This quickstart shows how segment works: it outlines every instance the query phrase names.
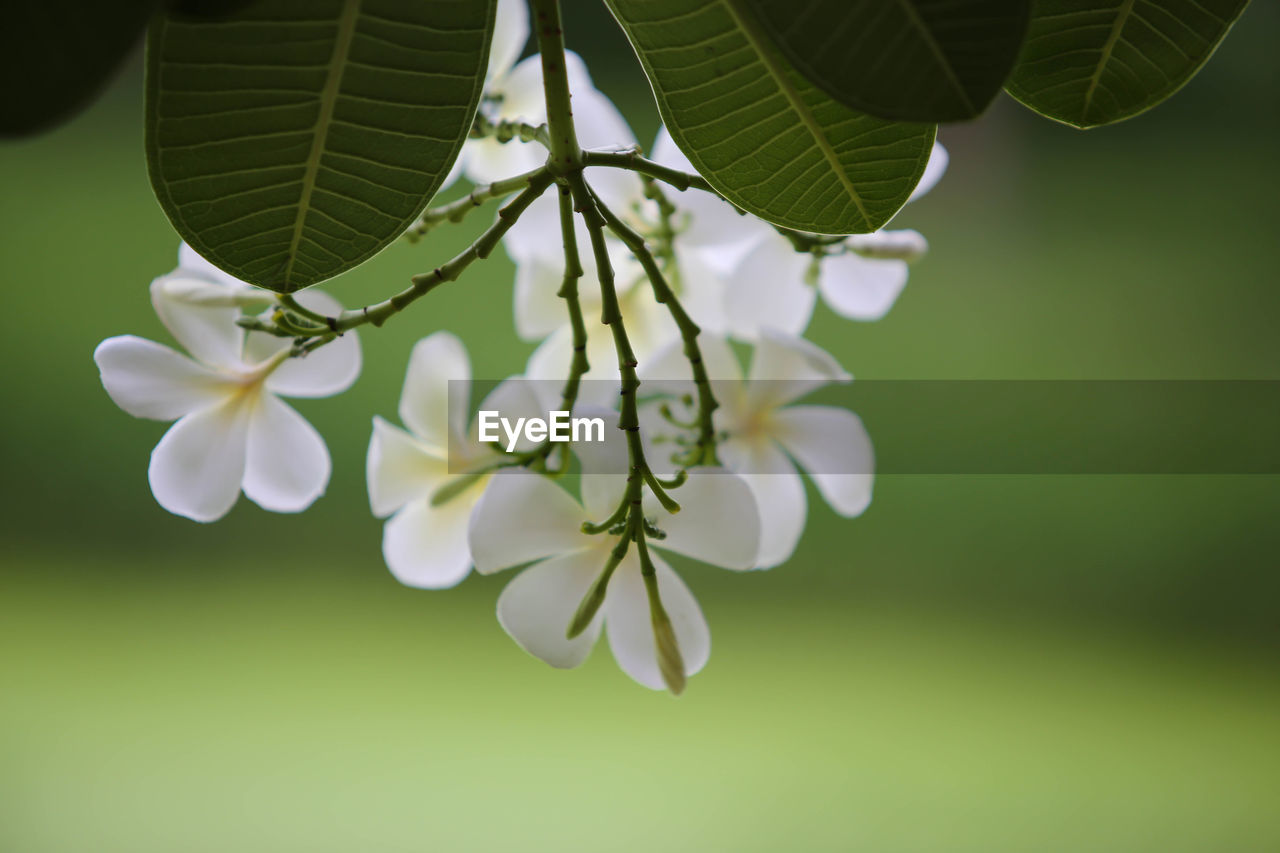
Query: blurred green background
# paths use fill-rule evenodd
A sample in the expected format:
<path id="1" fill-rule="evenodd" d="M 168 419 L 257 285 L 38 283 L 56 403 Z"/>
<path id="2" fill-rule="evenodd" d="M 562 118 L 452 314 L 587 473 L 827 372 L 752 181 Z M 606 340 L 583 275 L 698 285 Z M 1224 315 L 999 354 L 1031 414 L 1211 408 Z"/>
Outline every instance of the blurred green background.
<path id="1" fill-rule="evenodd" d="M 167 339 L 147 302 L 147 282 L 174 265 L 177 240 L 150 194 L 142 155 L 140 65 L 136 59 L 91 111 L 46 137 L 0 146 L 0 244 L 6 281 L 0 340 L 5 407 L 0 438 L 0 851 L 801 850 L 947 851 L 1280 850 L 1279 482 L 1274 477 L 880 477 L 873 506 L 861 520 L 838 520 L 812 492 L 810 526 L 795 559 L 776 571 L 739 576 L 699 566 L 685 573 L 711 623 L 716 652 L 680 700 L 632 685 L 601 647 L 581 671 L 556 672 L 518 650 L 492 618 L 502 578 L 472 578 L 456 590 L 432 593 L 398 587 L 379 558 L 381 526 L 368 512 L 362 474 L 372 413 L 393 416 L 409 349 L 422 334 L 449 327 L 468 341 L 478 377 L 517 371 L 531 348 L 514 340 L 506 259 L 481 265 L 379 331 L 361 332 L 366 366 L 358 386 L 340 398 L 298 404 L 327 438 L 336 466 L 328 494 L 303 516 L 272 516 L 243 500 L 225 521 L 206 527 L 166 514 L 149 496 L 146 459 L 166 425 L 129 419 L 103 393 L 90 354 L 101 339 L 122 332 Z M 1276 238 L 1279 7 L 1255 2 L 1211 65 L 1170 103 L 1136 121 L 1084 134 L 1039 120 L 1006 99 L 977 125 L 942 129 L 953 160 L 947 179 L 897 223 L 924 231 L 933 248 L 887 320 L 853 325 L 820 310 L 811 334 L 862 378 L 1280 378 L 1280 242 Z M 658 119 L 629 49 L 597 3 L 568 2 L 569 39 L 647 141 Z M 418 246 L 399 245 L 326 287 L 349 306 L 380 298 L 462 246 L 478 222 Z"/>

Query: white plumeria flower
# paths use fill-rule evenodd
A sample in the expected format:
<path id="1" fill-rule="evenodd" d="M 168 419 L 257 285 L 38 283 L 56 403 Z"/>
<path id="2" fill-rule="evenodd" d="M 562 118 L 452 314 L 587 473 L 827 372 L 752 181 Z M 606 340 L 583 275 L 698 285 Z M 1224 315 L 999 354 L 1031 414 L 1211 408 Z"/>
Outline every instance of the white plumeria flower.
<path id="1" fill-rule="evenodd" d="M 390 570 L 403 584 L 425 588 L 446 588 L 456 585 L 468 575 L 472 561 L 467 542 L 467 522 L 473 507 L 484 492 L 501 452 L 479 441 L 474 423 L 468 429 L 471 374 L 467 352 L 460 339 L 447 332 L 437 332 L 419 341 L 413 349 L 400 400 L 398 413 L 407 430 L 395 426 L 375 415 L 367 462 L 367 481 L 372 511 L 376 517 L 391 517 L 384 528 L 383 555 Z M 495 388 L 481 406 L 509 417 L 534 416 L 546 418 L 553 405 L 535 399 L 539 383 L 508 381 Z M 523 441 L 516 450 L 532 449 Z"/>
<path id="2" fill-rule="evenodd" d="M 472 515 L 469 536 L 477 570 L 485 574 L 533 562 L 506 586 L 498 601 L 498 618 L 504 629 L 523 649 L 557 668 L 571 668 L 583 663 L 604 628 L 617 663 L 628 675 L 647 688 L 664 689 L 658 658 L 648 599 L 635 542 L 613 574 L 601 609 L 579 635 L 569 640 L 565 633 L 586 593 L 599 576 L 617 540 L 615 536 L 583 534 L 582 523 L 607 519 L 621 497 L 625 474 L 583 474 L 583 505 L 545 477 L 521 469 L 499 472 Z M 684 485 L 674 493 L 682 504 L 682 512 L 671 516 L 655 505 L 652 514 L 667 538 L 649 541 L 661 601 L 670 620 L 688 677 L 708 662 L 711 634 L 695 598 L 671 567 L 654 551 L 660 547 L 712 564 L 741 571 L 755 565 L 759 521 L 755 503 L 745 482 L 723 469 L 693 469 Z"/>
<path id="3" fill-rule="evenodd" d="M 152 281 L 152 298 L 166 304 L 172 302 L 213 307 L 233 307 L 258 308 L 274 304 L 276 296 L 272 292 L 237 279 L 206 260 L 183 241 L 179 247 L 178 268 Z"/>
<path id="4" fill-rule="evenodd" d="M 530 37 L 530 30 L 527 0 L 498 0 L 495 23 L 484 87 L 486 92 L 501 91 L 503 81 L 519 59 Z"/>
<path id="5" fill-rule="evenodd" d="M 846 318 L 864 321 L 878 320 L 890 310 L 908 280 L 908 262 L 901 257 L 914 257 L 925 251 L 924 238 L 912 230 L 881 230 L 867 235 L 853 235 L 844 242 L 853 250 L 824 257 L 816 267 L 813 255 L 796 251 L 790 242 L 761 220 L 735 214 L 729 206 L 712 198 L 686 202 L 682 197 L 680 202 L 696 204 L 688 231 L 691 238 L 708 242 L 723 234 L 739 234 L 739 240 L 713 246 L 707 255 L 713 266 L 728 265 L 725 312 L 728 331 L 735 338 L 753 342 L 764 327 L 799 336 L 808 326 L 819 294 L 834 312 Z M 941 144 L 935 143 L 929 162 L 908 203 L 927 193 L 941 178 L 949 158 Z M 867 257 L 858 253 L 887 254 L 891 257 Z M 678 153 L 666 155 L 674 162 Z"/>
<path id="6" fill-rule="evenodd" d="M 150 295 L 161 321 L 192 357 L 136 336 L 111 337 L 100 344 L 93 354 L 106 390 L 119 407 L 134 416 L 176 422 L 152 452 L 148 476 L 155 499 L 168 511 L 202 522 L 217 520 L 231 509 L 241 491 L 262 508 L 279 512 L 301 512 L 325 491 L 332 465 L 325 443 L 315 429 L 279 397 L 327 397 L 349 388 L 360 372 L 360 350 L 356 335 L 350 332 L 302 358 L 290 358 L 290 341 L 259 332 L 247 332 L 235 323 L 240 313 L 234 298 L 220 300 L 216 287 L 232 292 L 250 287 L 241 281 L 199 277 L 188 265 L 179 271 L 191 285 L 184 290 L 200 297 L 193 300 L 175 298 L 166 276 L 153 282 Z M 333 315 L 342 307 L 328 295 L 310 289 L 297 295 L 299 302 L 313 311 Z"/>
<path id="7" fill-rule="evenodd" d="M 766 329 L 761 332 L 746 377 L 725 339 L 705 335 L 698 340 L 719 406 L 714 415 L 716 427 L 728 435 L 716 447 L 722 463 L 746 480 L 759 505 L 762 527 L 758 567 L 778 566 L 791 556 L 803 530 L 807 511 L 805 491 L 796 466 L 805 469 L 826 501 L 838 514 L 847 517 L 859 516 L 870 504 L 875 458 L 869 437 L 859 418 L 848 410 L 829 406 L 787 404 L 827 384 L 848 382 L 853 378 L 826 352 L 807 341 Z M 677 347 L 656 356 L 645 375 L 646 380 L 680 393 L 691 390 L 689 364 Z M 663 423 L 651 412 L 646 420 L 652 434 L 662 429 Z M 662 382 L 672 378 L 683 380 L 679 386 Z"/>

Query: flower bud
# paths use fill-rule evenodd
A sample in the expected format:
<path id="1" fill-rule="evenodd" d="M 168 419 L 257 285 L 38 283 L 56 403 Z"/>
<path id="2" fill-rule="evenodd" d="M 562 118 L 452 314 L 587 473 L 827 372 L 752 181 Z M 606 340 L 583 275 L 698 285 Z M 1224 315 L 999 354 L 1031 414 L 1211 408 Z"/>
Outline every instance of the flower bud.
<path id="1" fill-rule="evenodd" d="M 929 248 L 924 236 L 914 230 L 894 230 L 852 235 L 845 242 L 849 249 L 861 256 L 873 259 L 915 261 L 924 255 Z"/>

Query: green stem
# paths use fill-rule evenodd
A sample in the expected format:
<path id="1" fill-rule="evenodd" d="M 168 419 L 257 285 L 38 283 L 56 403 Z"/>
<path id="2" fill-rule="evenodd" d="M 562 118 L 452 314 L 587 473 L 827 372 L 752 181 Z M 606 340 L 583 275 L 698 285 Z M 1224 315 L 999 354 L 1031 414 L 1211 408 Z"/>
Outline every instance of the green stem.
<path id="1" fill-rule="evenodd" d="M 627 553 L 631 538 L 625 535 L 621 537 L 612 549 L 602 571 L 584 596 L 566 630 L 566 638 L 572 639 L 582 633 L 594 618 L 605 599 L 608 585 L 616 569 Z"/>
<path id="2" fill-rule="evenodd" d="M 590 369 L 586 352 L 587 346 L 587 332 L 580 301 L 578 283 L 584 274 L 578 249 L 571 190 L 567 187 L 560 187 L 559 208 L 565 263 L 565 269 L 562 285 L 557 295 L 565 301 L 571 325 L 573 354 L 569 371 L 562 393 L 562 410 L 572 411 L 578 396 L 582 376 Z"/>
<path id="3" fill-rule="evenodd" d="M 329 318 L 324 315 L 306 308 L 297 301 L 294 296 L 287 294 L 281 294 L 277 296 L 278 303 L 283 306 L 304 318 L 316 323 L 327 326 Z"/>
<path id="4" fill-rule="evenodd" d="M 468 137 L 473 138 L 493 138 L 504 144 L 516 139 L 526 143 L 538 143 L 550 149 L 550 139 L 547 124 L 533 125 L 518 121 L 502 120 L 494 121 L 478 111 Z"/>
<path id="5" fill-rule="evenodd" d="M 710 381 L 697 339 L 701 330 L 685 310 L 669 285 L 659 265 L 642 236 L 621 221 L 598 197 L 594 197 L 595 206 L 607 225 L 622 241 L 641 264 L 649 280 L 656 301 L 666 306 L 678 328 L 683 342 L 683 351 L 691 367 L 698 398 L 698 415 L 699 433 L 692 465 L 719 465 L 713 414 L 718 405 L 711 387 Z"/>
<path id="6" fill-rule="evenodd" d="M 633 515 L 639 515 L 641 484 L 647 482 L 654 495 L 668 512 L 678 512 L 679 506 L 656 481 L 649 472 L 641 440 L 637 398 L 640 382 L 637 371 L 638 361 L 631 345 L 618 299 L 613 270 L 604 233 L 606 222 L 603 210 L 580 172 L 567 177 L 575 204 L 588 228 L 598 272 L 602 304 L 601 322 L 610 328 L 618 358 L 620 381 L 620 407 L 619 426 L 626 434 L 630 469 L 628 499 L 634 507 Z"/>
<path id="7" fill-rule="evenodd" d="M 584 152 L 583 162 L 585 166 L 602 166 L 628 170 L 655 178 L 682 191 L 693 188 L 720 195 L 701 175 L 672 168 L 644 158 L 637 148 L 625 151 L 590 151 Z"/>
<path id="8" fill-rule="evenodd" d="M 411 241 L 416 241 L 438 225 L 445 223 L 460 223 L 470 212 L 492 200 L 504 197 L 527 187 L 545 171 L 545 166 L 514 177 L 475 187 L 472 191 L 465 196 L 451 202 L 428 209 L 422 213 L 414 227 L 404 235 Z"/>
<path id="9" fill-rule="evenodd" d="M 564 38 L 559 0 L 531 0 L 541 61 L 550 143 L 549 167 L 559 176 L 581 171 L 583 164 L 583 152 L 578 141 L 572 116 L 571 97 L 566 66 Z"/>
<path id="10" fill-rule="evenodd" d="M 559 209 L 565 268 L 561 287 L 557 295 L 565 301 L 572 332 L 572 356 L 568 375 L 562 388 L 560 410 L 572 412 L 578 398 L 582 376 L 589 370 L 589 362 L 586 354 L 587 334 L 579 294 L 579 281 L 584 274 L 579 255 L 571 191 L 568 186 L 559 186 Z M 534 467 L 539 470 L 545 470 L 546 463 L 555 447 L 548 439 L 540 450 L 540 455 Z M 563 463 L 558 470 L 562 471 L 567 467 Z"/>

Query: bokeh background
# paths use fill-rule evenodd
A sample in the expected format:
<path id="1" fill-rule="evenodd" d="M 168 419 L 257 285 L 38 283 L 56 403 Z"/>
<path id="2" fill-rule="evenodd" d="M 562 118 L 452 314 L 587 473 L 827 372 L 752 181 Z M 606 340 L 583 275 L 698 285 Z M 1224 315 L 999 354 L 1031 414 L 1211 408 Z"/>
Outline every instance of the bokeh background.
<path id="1" fill-rule="evenodd" d="M 225 521 L 206 527 L 166 514 L 149 496 L 145 462 L 165 425 L 129 419 L 103 393 L 90 355 L 101 338 L 125 332 L 166 340 L 147 303 L 147 283 L 173 266 L 178 241 L 150 194 L 142 155 L 140 63 L 136 57 L 93 109 L 53 134 L 0 146 L 0 247 L 5 285 L 0 324 L 4 416 L 0 429 L 0 851 L 805 850 L 809 851 L 1280 850 L 1280 481 L 1268 476 L 884 476 L 864 518 L 839 520 L 811 493 L 811 525 L 793 561 L 776 571 L 739 576 L 700 566 L 685 572 L 712 625 L 715 654 L 681 699 L 646 691 L 620 674 L 603 646 L 580 671 L 556 672 L 521 652 L 495 624 L 493 604 L 505 578 L 473 578 L 452 592 L 421 592 L 397 586 L 379 559 L 380 523 L 368 514 L 362 473 L 371 414 L 393 415 L 409 349 L 422 334 L 449 327 L 468 341 L 478 377 L 516 371 L 531 348 L 514 339 L 507 260 L 479 265 L 379 331 L 361 332 L 367 366 L 357 387 L 340 398 L 298 404 L 327 438 L 336 466 L 328 494 L 303 516 L 272 516 L 243 500 Z M 810 331 L 860 378 L 1280 378 L 1280 242 L 1276 237 L 1279 7 L 1255 2 L 1209 67 L 1161 109 L 1119 126 L 1082 134 L 1038 119 L 1006 99 L 975 125 L 942 129 L 953 160 L 946 180 L 898 222 L 925 232 L 933 245 L 892 314 L 879 324 L 848 324 L 821 309 Z M 657 129 L 656 111 L 626 43 L 598 3 L 568 2 L 568 37 L 646 141 Z M 415 246 L 399 245 L 326 287 L 349 306 L 380 298 L 455 251 L 481 222 Z"/>

